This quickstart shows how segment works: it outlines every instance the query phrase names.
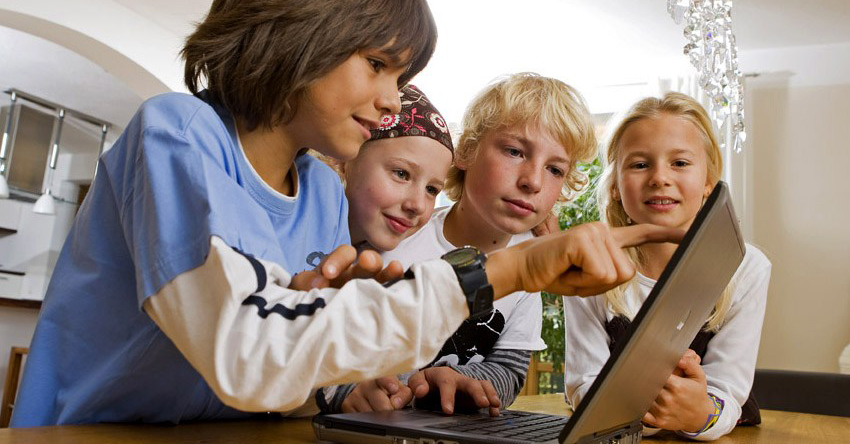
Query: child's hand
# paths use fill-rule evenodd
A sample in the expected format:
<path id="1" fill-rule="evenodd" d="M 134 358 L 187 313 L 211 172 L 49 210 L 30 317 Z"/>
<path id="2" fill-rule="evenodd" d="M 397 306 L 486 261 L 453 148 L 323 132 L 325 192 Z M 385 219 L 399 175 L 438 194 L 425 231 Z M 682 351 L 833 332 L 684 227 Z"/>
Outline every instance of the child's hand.
<path id="1" fill-rule="evenodd" d="M 489 255 L 486 268 L 489 281 L 497 298 L 521 290 L 532 292 L 543 290 L 556 294 L 588 296 L 600 294 L 631 279 L 635 273 L 634 265 L 626 256 L 622 248 L 650 242 L 679 242 L 684 235 L 684 230 L 645 224 L 612 228 L 601 222 L 581 224 L 566 231 L 532 239 L 506 249 L 500 250 Z"/>
<path id="2" fill-rule="evenodd" d="M 342 245 L 325 257 L 316 269 L 299 273 L 295 275 L 290 283 L 289 288 L 297 290 L 306 291 L 316 288 L 324 288 L 328 287 L 339 288 L 351 279 L 372 278 L 382 283 L 394 279 L 402 277 L 404 270 L 398 261 L 391 261 L 386 268 L 382 268 L 383 264 L 380 254 L 371 250 L 366 250 L 357 255 L 355 248 L 349 245 Z"/>
<path id="3" fill-rule="evenodd" d="M 692 433 L 699 431 L 703 428 L 710 415 L 714 413 L 714 404 L 708 396 L 705 374 L 700 364 L 700 357 L 692 350 L 688 350 L 680 360 L 676 368 L 644 417 L 643 422 L 653 427 L 671 430 L 682 430 Z"/>
<path id="4" fill-rule="evenodd" d="M 389 376 L 359 383 L 351 393 L 346 398 L 341 405 L 343 413 L 379 411 L 388 411 L 396 409 L 400 409 L 407 405 L 413 398 L 412 392 L 409 387 L 404 385 L 394 376 Z"/>
<path id="5" fill-rule="evenodd" d="M 459 409 L 475 409 L 488 408 L 491 416 L 498 416 L 501 402 L 495 389 L 490 381 L 474 379 L 463 375 L 448 367 L 431 367 L 419 371 L 409 378 L 408 384 L 416 398 L 423 398 L 429 395 L 433 398 L 436 405 L 436 397 L 439 396 L 439 404 L 445 414 L 454 414 L 456 404 Z"/>

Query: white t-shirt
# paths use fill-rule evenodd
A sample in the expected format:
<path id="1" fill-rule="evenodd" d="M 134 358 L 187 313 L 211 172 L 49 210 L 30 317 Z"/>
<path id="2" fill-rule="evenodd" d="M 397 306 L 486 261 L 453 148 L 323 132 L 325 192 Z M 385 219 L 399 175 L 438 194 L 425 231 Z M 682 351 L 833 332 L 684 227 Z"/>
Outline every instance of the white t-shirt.
<path id="1" fill-rule="evenodd" d="M 744 259 L 732 279 L 732 304 L 719 330 L 708 343 L 706 355 L 701 364 L 706 376 L 708 392 L 723 399 L 725 404 L 722 414 L 715 425 L 693 439 L 712 440 L 724 435 L 734 428 L 742 412 L 742 406 L 746 401 L 752 386 L 765 309 L 771 267 L 771 263 L 763 253 L 755 247 L 747 244 Z M 609 357 L 609 338 L 605 330 L 605 323 L 613 318 L 614 314 L 606 307 L 605 298 L 596 296 L 587 298 L 575 297 L 564 297 L 565 331 L 565 394 L 568 402 L 575 408 L 587 392 L 601 369 Z M 626 292 L 626 301 L 631 317 L 635 315 L 657 282 L 638 273 Z M 651 428 L 643 434 L 652 434 Z"/>
<path id="2" fill-rule="evenodd" d="M 541 337 L 542 327 L 542 301 L 539 293 L 515 292 L 494 302 L 494 308 L 501 312 L 505 319 L 505 326 L 493 348 L 538 351 L 547 348 Z M 403 241 L 392 251 L 383 253 L 382 257 L 386 264 L 391 260 L 398 260 L 406 269 L 413 264 L 432 259 L 438 258 L 447 252 L 459 248 L 450 243 L 445 237 L 443 231 L 446 217 L 452 206 L 437 209 L 424 227 Z M 512 236 L 508 244 L 510 246 L 520 243 L 533 237 L 531 231 Z"/>

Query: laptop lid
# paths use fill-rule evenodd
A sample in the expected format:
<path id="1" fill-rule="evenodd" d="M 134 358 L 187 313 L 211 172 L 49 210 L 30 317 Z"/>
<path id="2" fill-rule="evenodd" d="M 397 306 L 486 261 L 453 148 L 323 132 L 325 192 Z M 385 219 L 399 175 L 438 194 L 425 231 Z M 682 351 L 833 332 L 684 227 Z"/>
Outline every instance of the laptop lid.
<path id="1" fill-rule="evenodd" d="M 602 434 L 640 419 L 649 408 L 684 353 L 711 313 L 716 303 L 742 261 L 745 253 L 745 248 L 726 184 L 721 181 L 716 185 L 633 321 L 590 388 L 561 435 L 561 442 L 578 442 L 580 438 Z"/>

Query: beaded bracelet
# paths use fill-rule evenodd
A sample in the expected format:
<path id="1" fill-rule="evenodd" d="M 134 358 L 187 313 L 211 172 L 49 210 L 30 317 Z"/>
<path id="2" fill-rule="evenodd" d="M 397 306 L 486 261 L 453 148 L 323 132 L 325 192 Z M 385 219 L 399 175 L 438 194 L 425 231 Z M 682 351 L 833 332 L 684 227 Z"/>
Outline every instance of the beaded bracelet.
<path id="1" fill-rule="evenodd" d="M 682 432 L 691 437 L 695 437 L 707 431 L 718 421 L 719 417 L 723 410 L 725 403 L 723 399 L 719 398 L 714 395 L 709 393 L 708 396 L 712 401 L 715 408 L 713 413 L 709 415 L 705 425 L 698 431 L 693 433 L 684 431 Z"/>

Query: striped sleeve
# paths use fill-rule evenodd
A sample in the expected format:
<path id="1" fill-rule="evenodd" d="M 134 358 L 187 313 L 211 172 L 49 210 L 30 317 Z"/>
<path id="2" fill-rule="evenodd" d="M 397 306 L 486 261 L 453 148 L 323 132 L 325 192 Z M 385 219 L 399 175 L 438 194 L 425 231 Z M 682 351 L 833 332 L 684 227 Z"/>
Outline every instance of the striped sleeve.
<path id="1" fill-rule="evenodd" d="M 356 388 L 357 384 L 355 383 L 348 383 L 350 384 L 345 384 L 322 389 L 320 391 L 324 396 L 325 404 L 320 406 L 323 413 L 338 413 L 342 412 L 342 404 L 352 391 Z"/>
<path id="2" fill-rule="evenodd" d="M 490 380 L 498 394 L 503 409 L 513 403 L 524 385 L 530 361 L 531 350 L 494 349 L 485 359 L 484 361 L 465 365 L 448 365 L 452 369 L 465 376 L 480 380 Z"/>
<path id="3" fill-rule="evenodd" d="M 532 351 L 520 350 L 496 349 L 486 357 L 485 361 L 466 365 L 449 365 L 448 367 L 467 377 L 480 380 L 489 380 L 494 386 L 504 407 L 508 406 L 515 400 L 525 381 Z M 321 398 L 318 403 L 323 413 L 337 413 L 342 412 L 342 404 L 356 386 L 356 384 L 345 384 L 339 386 L 329 387 L 319 391 Z"/>

